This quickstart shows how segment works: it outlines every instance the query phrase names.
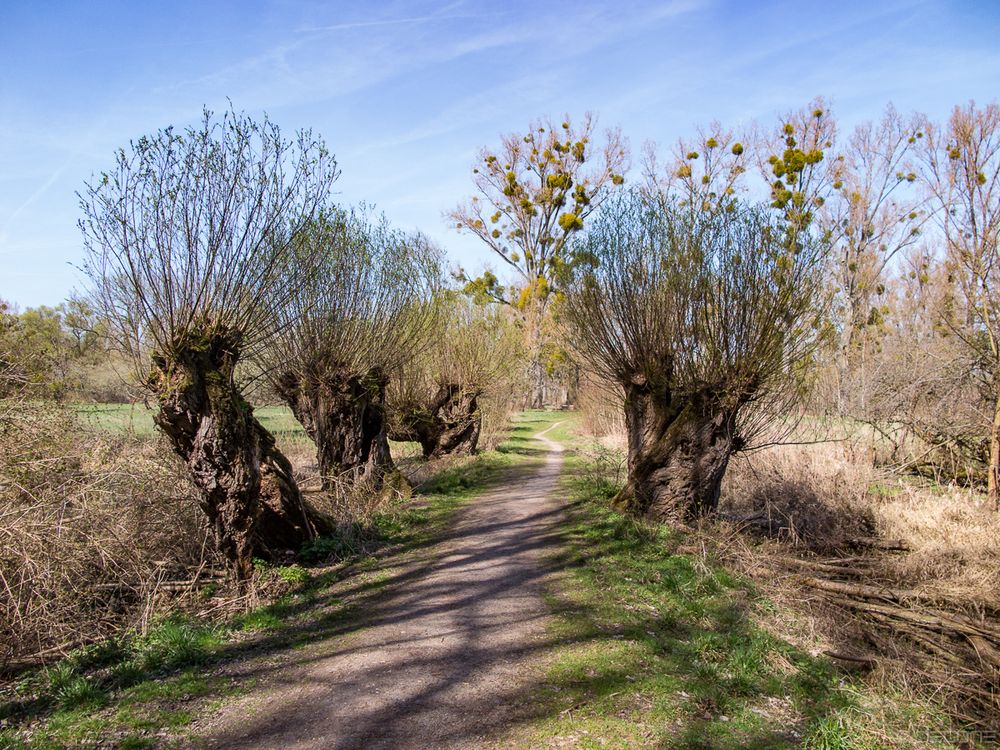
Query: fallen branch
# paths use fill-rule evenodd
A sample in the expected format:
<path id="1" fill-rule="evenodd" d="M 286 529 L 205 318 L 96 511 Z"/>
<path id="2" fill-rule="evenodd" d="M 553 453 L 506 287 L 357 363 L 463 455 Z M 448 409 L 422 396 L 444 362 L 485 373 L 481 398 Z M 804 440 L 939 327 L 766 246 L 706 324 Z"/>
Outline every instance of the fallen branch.
<path id="1" fill-rule="evenodd" d="M 980 661 L 1000 670 L 1000 633 L 960 615 L 940 612 L 935 610 L 919 611 L 895 603 L 906 599 L 899 595 L 905 593 L 874 587 L 841 583 L 816 579 L 806 579 L 806 585 L 834 594 L 835 603 L 860 612 L 878 615 L 893 621 L 893 628 L 911 631 L 916 629 L 923 639 L 928 631 L 965 641 L 972 647 Z M 946 653 L 944 647 L 934 649 Z"/>
<path id="2" fill-rule="evenodd" d="M 895 589 L 883 586 L 874 586 L 865 584 L 841 582 L 811 577 L 801 581 L 805 586 L 854 598 L 878 600 L 904 605 L 914 602 L 931 607 L 939 607 L 943 601 L 952 604 L 956 602 L 922 592 L 906 589 Z M 933 615 L 953 622 L 959 625 L 975 629 L 986 634 L 991 639 L 1000 641 L 1000 630 L 994 630 L 984 622 L 980 622 L 961 614 L 953 612 L 946 613 L 935 611 Z"/>
<path id="3" fill-rule="evenodd" d="M 774 563 L 780 563 L 845 577 L 856 577 L 862 574 L 870 572 L 870 568 L 867 564 L 862 567 L 847 567 L 847 564 L 852 562 L 859 563 L 863 561 L 867 562 L 865 558 L 858 557 L 848 558 L 835 558 L 831 561 L 823 561 L 789 557 L 773 558 Z"/>
<path id="4" fill-rule="evenodd" d="M 864 537 L 845 539 L 845 544 L 850 547 L 857 549 L 876 549 L 889 552 L 906 552 L 910 551 L 910 547 L 902 540 L 887 540 L 876 538 Z"/>

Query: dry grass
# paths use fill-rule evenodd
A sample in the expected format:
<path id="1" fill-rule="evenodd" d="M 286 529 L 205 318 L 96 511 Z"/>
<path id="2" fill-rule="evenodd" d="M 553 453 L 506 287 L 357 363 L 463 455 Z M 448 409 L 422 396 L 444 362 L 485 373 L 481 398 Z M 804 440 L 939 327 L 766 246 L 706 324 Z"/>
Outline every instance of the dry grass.
<path id="1" fill-rule="evenodd" d="M 59 655 L 76 646 L 130 630 L 144 632 L 155 618 L 180 611 L 221 617 L 254 605 L 269 594 L 266 577 L 238 596 L 227 575 L 188 473 L 161 437 L 154 432 L 96 430 L 73 411 L 48 402 L 12 399 L 0 402 L 0 670 Z M 343 482 L 328 492 L 319 492 L 314 445 L 303 433 L 272 415 L 279 444 L 292 461 L 296 475 L 313 504 L 337 520 L 341 546 L 350 549 L 352 538 L 363 532 L 380 509 L 406 493 L 405 483 L 391 484 L 377 493 L 363 484 Z M 392 451 L 407 474 L 414 474 L 420 449 L 412 445 L 395 444 Z"/>
<path id="2" fill-rule="evenodd" d="M 910 477 L 892 474 L 856 460 L 858 450 L 841 442 L 806 446 L 778 446 L 734 461 L 725 480 L 722 511 L 738 518 L 769 518 L 776 537 L 814 552 L 835 552 L 851 547 L 851 542 L 872 536 L 901 549 L 883 557 L 882 573 L 895 582 L 925 592 L 975 600 L 1000 596 L 1000 515 L 990 509 L 983 496 L 963 488 L 937 485 Z"/>
<path id="3" fill-rule="evenodd" d="M 58 652 L 129 627 L 143 631 L 178 581 L 198 570 L 203 577 L 217 562 L 194 491 L 177 462 L 155 441 L 95 434 L 82 430 L 71 415 L 54 407 L 34 402 L 5 402 L 0 409 L 0 667 L 34 655 Z"/>
<path id="4" fill-rule="evenodd" d="M 866 441 L 862 438 L 808 445 L 776 446 L 732 459 L 724 484 L 719 521 L 707 523 L 689 540 L 693 550 L 722 559 L 730 567 L 754 579 L 774 606 L 758 614 L 762 626 L 813 655 L 834 654 L 846 669 L 862 673 L 866 694 L 862 703 L 874 705 L 885 696 L 914 705 L 926 700 L 987 731 L 1000 731 L 998 691 L 1000 674 L 967 643 L 948 634 L 906 632 L 905 621 L 868 615 L 864 606 L 854 608 L 805 583 L 811 579 L 906 592 L 898 607 L 916 614 L 955 616 L 993 631 L 1000 609 L 1000 514 L 990 509 L 983 495 L 962 487 L 942 485 L 874 466 L 878 448 Z M 624 480 L 620 464 L 625 444 L 624 434 L 604 428 L 589 458 L 610 482 Z"/>
<path id="5" fill-rule="evenodd" d="M 726 479 L 723 507 L 732 517 L 751 520 L 750 528 L 770 534 L 747 533 L 747 524 L 720 524 L 711 529 L 718 551 L 732 566 L 754 578 L 776 605 L 763 625 L 812 653 L 831 653 L 848 667 L 865 671 L 865 682 L 879 694 L 907 695 L 909 700 L 932 700 L 954 716 L 991 731 L 998 730 L 997 695 L 1000 675 L 978 649 L 952 631 L 913 630 L 907 624 L 906 616 L 958 618 L 990 630 L 1000 609 L 1000 516 L 989 508 L 982 496 L 960 487 L 944 486 L 886 472 L 856 458 L 866 453 L 843 443 L 775 447 L 734 463 Z M 904 593 L 892 610 L 905 618 L 885 617 L 888 601 L 856 600 L 816 588 L 816 580 L 822 586 L 859 586 Z"/>
<path id="6" fill-rule="evenodd" d="M 884 537 L 902 539 L 910 550 L 906 555 L 894 557 L 894 567 L 900 578 L 919 586 L 955 597 L 974 599 L 991 598 L 995 603 L 1000 594 L 1000 515 L 991 509 L 983 495 L 952 487 L 919 486 L 908 482 L 898 482 L 889 496 L 876 499 L 873 503 L 879 528 Z"/>
<path id="7" fill-rule="evenodd" d="M 830 548 L 842 546 L 848 539 L 869 535 L 873 530 L 873 510 L 869 501 L 869 489 L 875 479 L 874 474 L 868 467 L 844 460 L 838 443 L 808 446 L 778 446 L 747 455 L 737 455 L 732 460 L 724 481 L 720 512 L 725 517 L 747 522 L 758 528 L 765 528 L 774 536 L 791 544 Z"/>

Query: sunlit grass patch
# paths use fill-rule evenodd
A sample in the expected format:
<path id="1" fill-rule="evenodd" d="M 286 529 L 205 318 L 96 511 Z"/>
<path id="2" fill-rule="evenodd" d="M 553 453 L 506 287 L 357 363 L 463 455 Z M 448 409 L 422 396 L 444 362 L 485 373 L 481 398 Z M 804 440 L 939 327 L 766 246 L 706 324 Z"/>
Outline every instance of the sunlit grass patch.
<path id="1" fill-rule="evenodd" d="M 891 747 L 942 748 L 961 733 L 950 732 L 940 708 L 905 695 L 858 685 L 826 659 L 809 655 L 762 628 L 758 615 L 774 607 L 749 581 L 727 570 L 689 536 L 665 526 L 637 520 L 616 512 L 608 502 L 618 489 L 607 467 L 595 467 L 591 450 L 586 457 L 569 450 L 561 490 L 567 502 L 563 549 L 552 558 L 558 572 L 547 596 L 555 615 L 548 631 L 553 647 L 543 679 L 534 694 L 534 712 L 510 737 L 507 747 L 650 748 L 855 748 L 862 750 Z M 587 440 L 574 432 L 572 414 L 564 426 L 550 432 L 574 449 Z"/>
<path id="2" fill-rule="evenodd" d="M 394 554 L 429 544 L 448 523 L 457 508 L 497 482 L 511 468 L 535 463 L 533 455 L 509 450 L 556 420 L 544 411 L 518 420 L 504 451 L 490 451 L 448 464 L 417 489 L 412 499 L 401 498 L 374 512 L 364 529 L 312 541 L 304 550 L 299 564 L 279 565 L 261 562 L 256 566 L 259 579 L 276 582 L 283 593 L 267 604 L 218 624 L 177 617 L 158 622 L 143 635 L 134 634 L 80 649 L 52 667 L 27 674 L 12 690 L 0 694 L 0 719 L 8 722 L 0 731 L 0 748 L 48 749 L 87 746 L 142 748 L 163 745 L 164 736 L 182 736 L 185 726 L 207 710 L 210 702 L 251 688 L 251 682 L 232 683 L 219 668 L 240 655 L 241 643 L 265 638 L 271 650 L 304 648 L 330 634 L 342 632 L 346 622 L 359 617 L 353 631 L 362 626 L 358 613 L 331 588 L 340 580 L 340 567 L 311 567 L 311 563 L 350 562 L 352 586 L 366 596 L 376 593 L 392 580 L 391 572 L 377 555 L 387 549 Z M 122 405 L 103 412 L 95 407 L 108 429 L 123 430 L 134 415 Z"/>
<path id="3" fill-rule="evenodd" d="M 190 722 L 191 713 L 182 705 L 196 697 L 226 694 L 231 689 L 208 674 L 206 669 L 225 642 L 221 627 L 172 618 L 155 625 L 146 635 L 128 637 L 81 648 L 54 666 L 25 675 L 13 688 L 9 700 L 0 706 L 0 715 L 8 719 L 12 728 L 0 731 L 0 748 L 68 748 L 108 742 L 109 733 L 115 736 L 114 747 L 146 747 L 152 742 L 143 733 L 153 729 L 176 729 Z M 41 719 L 26 733 L 16 731 L 19 720 Z"/>
<path id="4" fill-rule="evenodd" d="M 667 528 L 638 522 L 609 509 L 604 498 L 592 499 L 592 486 L 579 480 L 563 483 L 575 498 L 566 527 L 567 550 L 560 562 L 566 569 L 550 598 L 559 615 L 553 633 L 561 645 L 546 676 L 546 690 L 553 704 L 551 714 L 535 730 L 543 737 L 579 732 L 581 718 L 586 718 L 594 747 L 740 747 L 751 739 L 762 747 L 791 746 L 800 736 L 800 728 L 819 707 L 805 700 L 796 706 L 792 725 L 786 712 L 779 727 L 769 725 L 759 706 L 802 693 L 819 694 L 825 703 L 837 702 L 834 675 L 810 664 L 803 670 L 794 665 L 810 661 L 755 626 L 747 614 L 755 602 L 752 588 L 719 567 L 677 549 L 684 539 Z"/>

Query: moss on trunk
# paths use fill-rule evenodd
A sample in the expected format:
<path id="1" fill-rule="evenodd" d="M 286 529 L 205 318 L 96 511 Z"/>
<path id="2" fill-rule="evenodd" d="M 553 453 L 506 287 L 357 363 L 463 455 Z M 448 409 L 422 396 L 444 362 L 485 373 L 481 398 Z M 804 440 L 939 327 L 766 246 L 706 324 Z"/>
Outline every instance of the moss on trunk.
<path id="1" fill-rule="evenodd" d="M 154 418 L 187 466 L 197 487 L 201 490 L 201 506 L 212 523 L 220 549 L 233 564 L 240 579 L 251 577 L 254 556 L 271 558 L 283 551 L 297 551 L 305 541 L 332 530 L 331 522 L 306 504 L 295 482 L 289 460 L 277 449 L 273 436 L 253 417 L 253 410 L 235 384 L 234 373 L 240 354 L 241 337 L 235 332 L 220 330 L 177 342 L 170 353 L 154 355 L 149 384 L 158 397 L 159 409 Z"/>
<path id="2" fill-rule="evenodd" d="M 447 455 L 471 455 L 476 452 L 482 424 L 482 416 L 478 405 L 479 391 L 453 383 L 441 384 L 427 404 L 411 404 L 393 420 L 389 436 L 394 440 L 419 442 L 424 458 L 435 458 Z"/>
<path id="3" fill-rule="evenodd" d="M 718 506 L 721 484 L 730 457 L 738 445 L 732 429 L 736 410 L 725 410 L 713 401 L 709 392 L 678 395 L 654 388 L 645 379 L 637 378 L 626 384 L 625 414 L 628 437 L 628 478 L 625 486 L 614 500 L 616 505 L 634 514 L 678 524 L 689 523 L 704 515 L 714 513 Z"/>
<path id="4" fill-rule="evenodd" d="M 329 490 L 343 477 L 352 481 L 365 480 L 377 488 L 381 487 L 386 476 L 395 472 L 387 437 L 384 402 L 387 378 L 380 369 L 375 368 L 363 374 L 340 370 L 317 376 L 307 376 L 292 372 L 283 373 L 277 380 L 276 389 L 316 445 L 318 464 L 324 488 Z"/>

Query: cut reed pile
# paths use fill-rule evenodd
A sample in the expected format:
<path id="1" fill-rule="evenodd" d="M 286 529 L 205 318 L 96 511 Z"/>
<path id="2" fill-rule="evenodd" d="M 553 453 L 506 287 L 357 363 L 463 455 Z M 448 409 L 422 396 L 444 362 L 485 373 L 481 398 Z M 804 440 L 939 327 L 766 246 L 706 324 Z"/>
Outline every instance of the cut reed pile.
<path id="1" fill-rule="evenodd" d="M 739 569 L 754 577 L 783 611 L 770 625 L 809 648 L 826 653 L 842 663 L 934 695 L 954 716 L 991 731 L 1000 731 L 1000 518 L 980 495 L 963 488 L 943 486 L 887 473 L 857 460 L 858 453 L 847 444 L 829 443 L 820 445 L 775 447 L 734 463 L 725 483 L 723 511 L 729 521 L 714 530 L 720 551 Z"/>

